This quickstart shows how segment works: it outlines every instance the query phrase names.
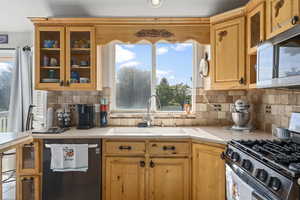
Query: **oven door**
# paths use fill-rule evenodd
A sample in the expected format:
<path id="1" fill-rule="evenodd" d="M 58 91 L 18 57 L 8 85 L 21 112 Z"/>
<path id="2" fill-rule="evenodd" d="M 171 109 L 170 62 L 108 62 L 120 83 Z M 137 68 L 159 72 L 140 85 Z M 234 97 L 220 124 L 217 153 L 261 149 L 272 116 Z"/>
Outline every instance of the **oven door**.
<path id="1" fill-rule="evenodd" d="M 270 193 L 266 192 L 259 188 L 259 184 L 258 182 L 254 183 L 250 176 L 249 176 L 241 169 L 237 166 L 233 164 L 232 166 L 226 164 L 226 184 L 227 200 L 279 200 L 279 199 Z"/>

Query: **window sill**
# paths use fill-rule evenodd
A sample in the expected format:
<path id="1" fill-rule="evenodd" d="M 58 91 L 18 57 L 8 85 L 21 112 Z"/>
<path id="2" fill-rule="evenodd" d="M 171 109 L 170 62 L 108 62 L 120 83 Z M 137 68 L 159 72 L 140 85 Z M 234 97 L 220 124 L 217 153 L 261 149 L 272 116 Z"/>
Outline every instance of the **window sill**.
<path id="1" fill-rule="evenodd" d="M 187 114 L 184 112 L 157 112 L 153 113 L 150 113 L 150 115 L 154 117 L 159 119 L 168 118 L 188 118 L 192 119 L 196 118 L 196 114 L 192 113 L 191 114 Z M 110 118 L 142 118 L 148 114 L 145 112 L 126 112 L 114 111 L 110 113 Z"/>

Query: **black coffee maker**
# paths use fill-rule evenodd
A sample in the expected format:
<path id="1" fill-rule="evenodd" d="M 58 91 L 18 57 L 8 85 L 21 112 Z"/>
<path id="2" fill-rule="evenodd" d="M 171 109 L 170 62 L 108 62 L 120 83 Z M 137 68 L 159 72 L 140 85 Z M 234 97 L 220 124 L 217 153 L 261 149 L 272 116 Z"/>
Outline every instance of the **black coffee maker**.
<path id="1" fill-rule="evenodd" d="M 94 127 L 94 106 L 92 105 L 82 104 L 78 104 L 77 106 L 78 118 L 77 125 L 77 129 L 89 129 Z"/>

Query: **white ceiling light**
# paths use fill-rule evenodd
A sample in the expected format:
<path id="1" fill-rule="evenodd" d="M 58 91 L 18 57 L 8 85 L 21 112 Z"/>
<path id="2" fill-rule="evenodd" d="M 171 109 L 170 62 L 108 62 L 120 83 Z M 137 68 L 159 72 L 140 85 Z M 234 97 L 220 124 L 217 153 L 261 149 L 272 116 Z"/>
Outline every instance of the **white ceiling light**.
<path id="1" fill-rule="evenodd" d="M 150 5 L 155 8 L 157 8 L 161 6 L 163 2 L 163 0 L 149 0 Z"/>

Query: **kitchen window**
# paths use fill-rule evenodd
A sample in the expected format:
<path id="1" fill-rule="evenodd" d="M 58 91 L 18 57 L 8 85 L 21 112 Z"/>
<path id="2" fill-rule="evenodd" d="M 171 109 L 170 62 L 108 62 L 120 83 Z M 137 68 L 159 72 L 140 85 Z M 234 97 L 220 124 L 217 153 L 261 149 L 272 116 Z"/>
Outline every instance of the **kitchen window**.
<path id="1" fill-rule="evenodd" d="M 180 112 L 184 111 L 184 104 L 192 104 L 193 73 L 194 53 L 194 44 L 186 42 L 187 43 L 177 43 L 173 44 L 167 43 L 156 43 L 155 45 L 143 43 L 144 44 L 114 44 L 114 50 L 115 68 L 114 75 L 113 98 L 113 110 L 118 111 L 145 111 L 147 108 L 147 102 L 152 95 L 156 95 L 158 99 L 153 98 L 151 102 L 151 109 L 155 111 L 170 112 Z"/>
<path id="2" fill-rule="evenodd" d="M 8 130 L 7 129 L 8 114 L 10 99 L 11 84 L 12 78 L 13 70 L 15 62 L 14 58 L 15 54 L 15 50 L 4 50 L 0 49 L 0 132 Z"/>

